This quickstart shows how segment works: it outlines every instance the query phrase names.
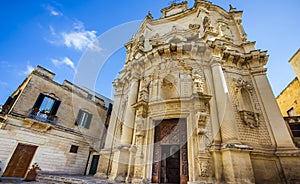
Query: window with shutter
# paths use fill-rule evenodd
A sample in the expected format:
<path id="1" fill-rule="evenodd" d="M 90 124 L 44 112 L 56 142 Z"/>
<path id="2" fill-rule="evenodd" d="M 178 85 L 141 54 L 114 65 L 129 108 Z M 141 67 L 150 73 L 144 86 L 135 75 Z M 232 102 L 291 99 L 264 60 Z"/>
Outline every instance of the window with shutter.
<path id="1" fill-rule="evenodd" d="M 90 123 L 92 119 L 92 114 L 88 112 L 81 109 L 80 109 L 78 113 L 77 118 L 75 124 L 76 125 L 80 127 L 86 128 L 88 129 L 90 125 Z"/>
<path id="2" fill-rule="evenodd" d="M 40 93 L 33 107 L 33 108 L 29 114 L 29 117 L 43 122 L 54 123 L 58 122 L 57 121 L 57 119 L 56 114 L 61 103 L 62 102 L 56 99 L 56 98 Z"/>

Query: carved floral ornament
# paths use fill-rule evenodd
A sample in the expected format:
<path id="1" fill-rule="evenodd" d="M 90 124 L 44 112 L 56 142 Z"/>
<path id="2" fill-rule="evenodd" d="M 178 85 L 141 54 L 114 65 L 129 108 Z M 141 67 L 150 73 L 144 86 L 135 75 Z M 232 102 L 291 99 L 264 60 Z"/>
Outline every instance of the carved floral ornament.
<path id="1" fill-rule="evenodd" d="M 235 79 L 234 77 L 233 81 L 235 90 L 235 93 L 238 93 L 240 90 L 241 89 L 243 88 L 247 90 L 252 94 L 253 90 L 253 85 L 249 82 L 241 78 Z"/>

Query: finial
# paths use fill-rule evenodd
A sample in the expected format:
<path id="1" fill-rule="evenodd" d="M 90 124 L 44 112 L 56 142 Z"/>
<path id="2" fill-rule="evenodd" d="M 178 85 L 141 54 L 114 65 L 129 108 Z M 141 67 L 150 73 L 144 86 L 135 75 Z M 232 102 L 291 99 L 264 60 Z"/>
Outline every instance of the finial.
<path id="1" fill-rule="evenodd" d="M 152 19 L 153 19 L 153 17 L 150 11 L 148 11 L 147 18 Z"/>
<path id="2" fill-rule="evenodd" d="M 231 4 L 229 4 L 230 10 L 230 12 L 232 12 L 236 11 L 236 7 L 235 9 Z"/>

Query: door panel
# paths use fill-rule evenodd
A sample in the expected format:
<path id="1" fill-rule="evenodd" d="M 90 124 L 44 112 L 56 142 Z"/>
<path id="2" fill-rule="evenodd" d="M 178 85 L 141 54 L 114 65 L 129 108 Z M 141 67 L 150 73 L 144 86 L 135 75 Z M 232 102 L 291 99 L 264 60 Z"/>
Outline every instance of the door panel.
<path id="1" fill-rule="evenodd" d="M 19 143 L 12 156 L 4 173 L 3 172 L 3 177 L 18 177 L 22 178 L 26 176 L 25 175 L 28 169 L 34 155 L 36 151 L 37 147 L 37 146 L 23 144 Z"/>
<path id="2" fill-rule="evenodd" d="M 186 122 L 185 119 L 168 119 L 156 123 L 155 131 L 153 161 L 152 174 L 152 183 L 177 183 L 186 184 L 188 180 L 188 171 L 187 148 Z"/>
<path id="3" fill-rule="evenodd" d="M 91 167 L 90 165 L 89 175 L 93 175 L 96 174 L 97 170 L 98 163 L 99 159 L 99 155 L 93 155 L 92 160 Z"/>

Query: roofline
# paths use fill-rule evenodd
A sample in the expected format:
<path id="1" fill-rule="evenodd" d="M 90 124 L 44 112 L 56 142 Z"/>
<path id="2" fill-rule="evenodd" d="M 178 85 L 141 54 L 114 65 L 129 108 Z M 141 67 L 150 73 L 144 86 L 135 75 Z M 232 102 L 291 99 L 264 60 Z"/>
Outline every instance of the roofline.
<path id="1" fill-rule="evenodd" d="M 296 77 L 286 86 L 276 98 L 277 100 L 278 98 L 278 97 L 282 95 L 286 90 L 289 86 L 290 87 L 291 84 L 298 80 L 298 78 Z"/>
<path id="2" fill-rule="evenodd" d="M 294 57 L 296 57 L 296 55 L 300 54 L 300 48 L 299 48 L 294 55 L 290 58 L 289 62 L 290 64 L 291 60 L 293 60 Z"/>

